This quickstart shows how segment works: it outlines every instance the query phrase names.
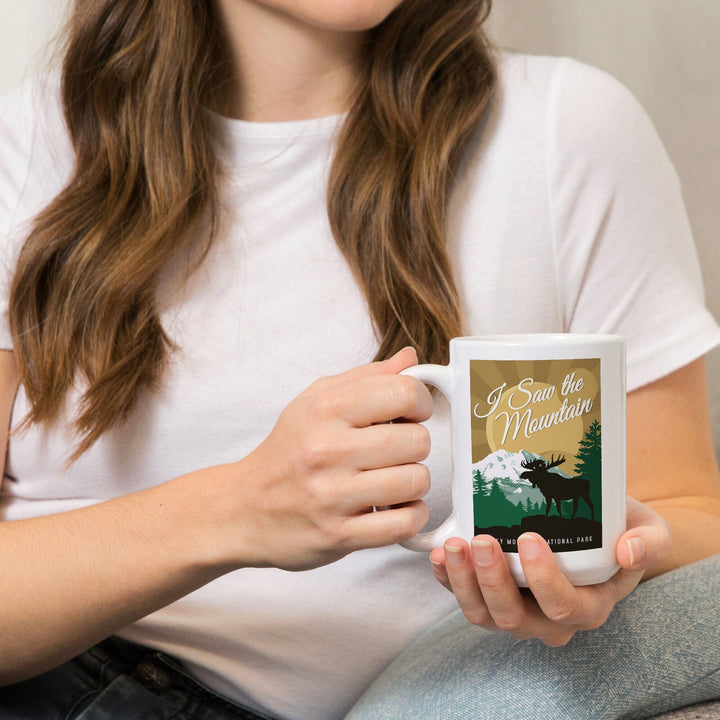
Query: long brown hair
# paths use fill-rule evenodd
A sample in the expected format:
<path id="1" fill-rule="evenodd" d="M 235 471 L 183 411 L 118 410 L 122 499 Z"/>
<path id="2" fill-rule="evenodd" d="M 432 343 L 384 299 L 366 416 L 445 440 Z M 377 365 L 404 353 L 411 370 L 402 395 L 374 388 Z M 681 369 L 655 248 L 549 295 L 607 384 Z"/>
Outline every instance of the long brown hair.
<path id="1" fill-rule="evenodd" d="M 156 386 L 173 346 L 162 327 L 157 304 L 158 283 L 169 258 L 186 254 L 201 258 L 211 242 L 217 217 L 220 175 L 212 124 L 203 108 L 215 104 L 222 91 L 224 52 L 211 0 L 75 0 L 64 57 L 61 90 L 64 114 L 77 162 L 68 185 L 37 217 L 21 252 L 10 292 L 10 322 L 19 370 L 32 408 L 26 423 L 51 423 L 58 417 L 68 392 L 81 376 L 86 386 L 75 422 L 80 439 L 74 458 L 89 448 L 102 434 L 129 415 L 142 391 Z M 448 339 L 461 331 L 459 302 L 445 246 L 446 209 L 455 171 L 493 91 L 495 74 L 491 55 L 479 27 L 489 11 L 490 0 L 406 0 L 367 37 L 365 70 L 338 141 L 329 181 L 328 210 L 333 233 L 365 294 L 380 343 L 378 359 L 412 343 L 424 360 L 444 362 Z"/>

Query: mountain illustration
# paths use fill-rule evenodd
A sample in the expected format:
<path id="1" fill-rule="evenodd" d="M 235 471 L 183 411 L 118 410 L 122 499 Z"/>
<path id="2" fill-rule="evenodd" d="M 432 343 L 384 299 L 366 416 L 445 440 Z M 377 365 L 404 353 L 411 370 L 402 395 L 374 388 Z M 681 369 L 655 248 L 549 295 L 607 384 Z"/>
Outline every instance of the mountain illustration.
<path id="1" fill-rule="evenodd" d="M 487 494 L 492 484 L 496 483 L 507 499 L 515 505 L 521 502 L 526 505 L 528 500 L 532 503 L 543 504 L 544 497 L 538 488 L 533 488 L 527 480 L 520 478 L 520 474 L 526 470 L 520 463 L 540 459 L 541 455 L 522 450 L 516 453 L 512 453 L 504 449 L 500 449 L 488 455 L 482 460 L 472 465 L 475 493 Z M 556 466 L 549 471 L 564 477 L 571 477 Z"/>
<path id="2" fill-rule="evenodd" d="M 523 532 L 532 531 L 540 534 L 553 544 L 553 549 L 576 550 L 600 547 L 602 543 L 602 523 L 599 515 L 594 517 L 594 503 L 581 504 L 578 514 L 572 518 L 573 500 L 563 501 L 548 512 L 546 498 L 538 487 L 533 488 L 529 481 L 519 476 L 528 469 L 522 467 L 523 460 L 527 464 L 542 458 L 544 467 L 550 464 L 547 457 L 522 450 L 514 454 L 502 449 L 489 454 L 472 466 L 474 528 L 475 534 L 488 534 L 497 538 L 505 552 L 517 552 L 517 539 Z M 567 474 L 556 466 L 541 470 L 545 474 L 554 473 L 573 482 L 579 481 L 577 477 Z M 583 481 L 586 485 L 589 481 L 583 477 Z"/>

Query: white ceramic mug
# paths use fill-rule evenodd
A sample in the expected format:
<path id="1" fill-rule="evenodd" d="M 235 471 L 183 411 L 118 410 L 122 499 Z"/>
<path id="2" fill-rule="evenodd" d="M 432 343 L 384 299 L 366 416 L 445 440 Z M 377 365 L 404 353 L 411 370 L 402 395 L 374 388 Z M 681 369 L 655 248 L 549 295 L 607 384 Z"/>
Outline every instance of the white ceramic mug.
<path id="1" fill-rule="evenodd" d="M 527 530 L 541 534 L 553 550 L 560 568 L 575 586 L 603 582 L 618 570 L 614 546 L 626 527 L 625 504 L 625 346 L 623 337 L 608 335 L 532 334 L 452 338 L 449 365 L 419 365 L 404 372 L 438 388 L 450 401 L 453 475 L 452 490 L 453 510 L 449 518 L 435 530 L 417 535 L 402 545 L 412 550 L 428 551 L 455 535 L 469 540 L 480 533 L 497 537 L 517 585 L 527 586 L 517 552 L 517 537 Z"/>

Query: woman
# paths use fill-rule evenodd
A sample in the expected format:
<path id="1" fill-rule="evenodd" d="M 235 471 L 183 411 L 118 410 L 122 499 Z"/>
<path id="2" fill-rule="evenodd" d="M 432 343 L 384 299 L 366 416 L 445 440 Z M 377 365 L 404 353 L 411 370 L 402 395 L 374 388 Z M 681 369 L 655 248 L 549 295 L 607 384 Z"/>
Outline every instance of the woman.
<path id="1" fill-rule="evenodd" d="M 621 87 L 602 74 L 568 61 L 491 56 L 477 29 L 488 9 L 482 1 L 356 0 L 337 4 L 320 0 L 76 0 L 59 88 L 50 79 L 6 101 L 3 110 L 3 226 L 7 314 L 0 363 L 3 427 L 11 426 L 2 501 L 2 717 L 214 717 L 340 718 L 402 649 L 458 606 L 473 624 L 504 633 L 480 638 L 466 621 L 452 636 L 472 640 L 464 665 L 494 638 L 533 638 L 522 647 L 571 646 L 577 630 L 597 628 L 645 574 L 662 573 L 720 552 L 720 489 L 709 436 L 702 357 L 720 338 L 698 292 L 698 271 L 674 175 L 646 118 Z M 433 401 L 423 385 L 398 373 L 420 359 L 441 362 L 454 334 L 561 330 L 622 333 L 629 346 L 629 491 L 628 532 L 618 541 L 619 574 L 603 585 L 575 590 L 561 576 L 546 544 L 531 534 L 521 553 L 533 594 L 519 593 L 496 545 L 486 559 L 455 538 L 425 560 L 396 546 L 428 522 L 428 504 L 440 516 L 447 483 L 441 407 L 429 423 Z M 353 711 L 361 717 L 449 717 L 456 697 L 421 693 L 424 677 L 406 684 L 402 710 L 371 694 Z M 511 693 L 488 702 L 483 691 L 457 712 L 476 717 L 518 717 Z M 594 634 L 580 634 L 603 663 L 597 644 L 611 621 Z M 535 657 L 523 675 L 532 686 L 545 666 Z M 652 606 L 644 585 L 630 599 Z M 427 668 L 446 668 L 447 658 L 438 655 Z M 508 648 L 482 661 L 491 668 Z"/>

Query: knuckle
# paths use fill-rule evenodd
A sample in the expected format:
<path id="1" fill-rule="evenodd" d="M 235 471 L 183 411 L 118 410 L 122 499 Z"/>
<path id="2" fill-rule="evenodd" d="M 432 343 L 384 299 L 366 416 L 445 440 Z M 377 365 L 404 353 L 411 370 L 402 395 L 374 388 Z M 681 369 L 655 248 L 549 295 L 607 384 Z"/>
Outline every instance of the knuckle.
<path id="1" fill-rule="evenodd" d="M 416 501 L 417 509 L 417 518 L 418 516 L 417 527 L 414 533 L 420 532 L 425 526 L 428 522 L 430 518 L 430 513 L 429 506 L 425 502 L 421 501 Z"/>
<path id="2" fill-rule="evenodd" d="M 394 388 L 395 395 L 394 399 L 396 403 L 400 416 L 405 416 L 412 413 L 418 405 L 418 391 L 419 381 L 409 376 L 398 375 Z"/>
<path id="3" fill-rule="evenodd" d="M 333 525 L 331 525 L 321 527 L 319 532 L 320 540 L 320 545 L 322 549 L 333 548 L 338 548 L 342 546 L 343 539 L 340 532 Z"/>
<path id="4" fill-rule="evenodd" d="M 309 484 L 307 500 L 312 503 L 317 510 L 325 513 L 329 513 L 339 506 L 341 493 L 340 489 L 340 485 L 335 479 L 320 472 Z"/>
<path id="5" fill-rule="evenodd" d="M 483 608 L 473 607 L 475 608 L 467 608 L 463 609 L 463 614 L 468 622 L 474 625 L 480 626 L 487 625 L 490 621 L 488 612 Z"/>
<path id="6" fill-rule="evenodd" d="M 669 524 L 665 519 L 664 522 L 663 529 L 658 531 L 659 536 L 658 541 L 658 547 L 657 554 L 660 559 L 663 559 L 669 556 L 672 548 L 672 538 Z"/>
<path id="7" fill-rule="evenodd" d="M 416 534 L 415 525 L 412 520 L 410 513 L 398 514 L 395 525 L 395 534 L 401 539 L 405 540 L 410 538 Z"/>
<path id="8" fill-rule="evenodd" d="M 333 445 L 325 439 L 314 437 L 307 440 L 304 444 L 301 451 L 301 461 L 304 466 L 311 471 L 316 471 L 324 468 L 328 466 L 337 450 Z"/>
<path id="9" fill-rule="evenodd" d="M 481 583 L 481 588 L 484 594 L 498 595 L 502 595 L 506 587 L 507 580 L 496 573 L 492 573 L 487 577 L 483 577 Z"/>
<path id="10" fill-rule="evenodd" d="M 328 529 L 327 537 L 333 547 L 345 547 L 350 538 L 347 527 L 346 522 L 337 522 L 331 524 Z"/>
<path id="11" fill-rule="evenodd" d="M 546 615 L 552 622 L 560 624 L 565 624 L 572 621 L 576 614 L 576 610 L 574 606 L 567 604 L 563 604 L 552 608 L 547 611 Z"/>
<path id="12" fill-rule="evenodd" d="M 323 421 L 336 417 L 340 414 L 342 403 L 341 399 L 336 393 L 326 392 L 320 392 L 314 400 L 314 415 L 318 420 Z"/>
<path id="13" fill-rule="evenodd" d="M 566 631 L 564 632 L 554 633 L 546 638 L 542 639 L 543 643 L 551 647 L 561 647 L 567 644 L 571 640 L 574 635 L 574 631 Z"/>
<path id="14" fill-rule="evenodd" d="M 599 611 L 590 616 L 587 623 L 585 623 L 585 629 L 589 630 L 593 630 L 598 628 L 602 626 L 607 620 L 611 611 L 607 611 Z"/>
<path id="15" fill-rule="evenodd" d="M 337 517 L 325 517 L 322 522 L 317 525 L 317 529 L 320 539 L 321 544 L 324 548 L 341 549 L 345 548 L 350 539 L 350 533 L 345 519 Z"/>
<path id="16" fill-rule="evenodd" d="M 373 440 L 373 449 L 382 453 L 396 453 L 398 447 L 401 443 L 400 437 L 394 430 L 394 425 L 383 424 L 374 427 Z"/>
<path id="17" fill-rule="evenodd" d="M 424 526 L 429 518 L 429 510 L 427 505 L 421 501 L 417 501 L 403 508 L 406 512 L 396 513 L 396 531 L 399 538 L 405 540 L 409 539 L 418 533 Z"/>
<path id="18" fill-rule="evenodd" d="M 324 377 L 320 377 L 312 382 L 307 388 L 306 393 L 309 394 L 315 394 L 324 392 L 328 386 L 328 379 Z"/>
<path id="19" fill-rule="evenodd" d="M 424 497 L 430 490 L 431 483 L 430 470 L 424 465 L 420 464 L 416 464 L 412 466 L 411 486 L 413 495 L 419 498 Z"/>
<path id="20" fill-rule="evenodd" d="M 617 601 L 609 585 L 601 586 L 602 591 L 596 598 L 594 605 L 586 614 L 582 623 L 577 623 L 582 629 L 591 630 L 597 629 L 605 623 L 609 617 Z"/>
<path id="21" fill-rule="evenodd" d="M 431 447 L 431 437 L 429 431 L 425 426 L 418 424 L 413 426 L 412 444 L 417 454 L 417 460 L 423 460 L 427 458 L 430 453 Z"/>
<path id="22" fill-rule="evenodd" d="M 514 612 L 506 612 L 496 615 L 494 618 L 495 623 L 499 629 L 503 630 L 512 634 L 518 634 L 523 632 L 523 621 L 524 619 L 522 613 Z"/>

